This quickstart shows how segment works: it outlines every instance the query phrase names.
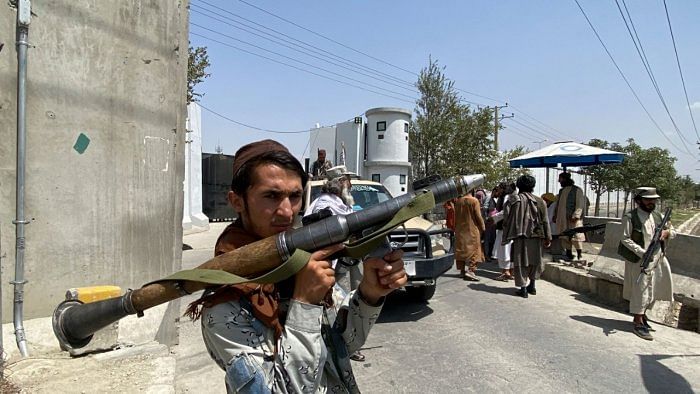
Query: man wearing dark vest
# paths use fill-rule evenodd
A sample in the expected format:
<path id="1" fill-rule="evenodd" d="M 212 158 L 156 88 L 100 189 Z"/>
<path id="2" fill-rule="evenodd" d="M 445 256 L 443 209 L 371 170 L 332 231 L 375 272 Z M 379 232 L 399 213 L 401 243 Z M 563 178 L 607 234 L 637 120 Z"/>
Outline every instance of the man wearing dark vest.
<path id="1" fill-rule="evenodd" d="M 665 256 L 663 246 L 653 257 L 647 269 L 648 273 L 640 276 L 640 262 L 653 236 L 655 228 L 662 220 L 662 215 L 655 211 L 656 203 L 659 196 L 654 187 L 641 187 L 636 190 L 634 199 L 637 204 L 636 208 L 626 214 L 622 219 L 623 234 L 617 252 L 626 259 L 623 292 L 623 298 L 628 299 L 630 312 L 634 316 L 633 321 L 634 326 L 633 331 L 636 335 L 646 340 L 654 340 L 649 331 L 653 331 L 647 320 L 646 311 L 656 300 L 673 301 L 673 287 L 670 266 Z M 661 240 L 675 237 L 676 233 L 670 224 L 662 231 Z"/>

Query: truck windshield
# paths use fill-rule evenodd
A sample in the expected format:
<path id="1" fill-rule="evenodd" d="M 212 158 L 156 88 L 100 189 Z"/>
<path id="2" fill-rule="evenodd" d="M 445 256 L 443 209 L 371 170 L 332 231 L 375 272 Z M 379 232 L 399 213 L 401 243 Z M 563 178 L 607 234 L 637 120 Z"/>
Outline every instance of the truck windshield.
<path id="1" fill-rule="evenodd" d="M 353 210 L 358 211 L 379 203 L 383 202 L 391 198 L 390 194 L 383 185 L 379 184 L 375 185 L 370 185 L 361 184 L 357 185 L 352 185 L 351 191 L 354 201 Z M 311 194 L 310 201 L 314 201 L 321 193 L 321 186 L 313 186 L 311 189 Z"/>
<path id="2" fill-rule="evenodd" d="M 351 191 L 354 201 L 353 209 L 357 211 L 385 201 L 391 198 L 391 196 L 387 190 L 381 185 L 352 185 Z"/>

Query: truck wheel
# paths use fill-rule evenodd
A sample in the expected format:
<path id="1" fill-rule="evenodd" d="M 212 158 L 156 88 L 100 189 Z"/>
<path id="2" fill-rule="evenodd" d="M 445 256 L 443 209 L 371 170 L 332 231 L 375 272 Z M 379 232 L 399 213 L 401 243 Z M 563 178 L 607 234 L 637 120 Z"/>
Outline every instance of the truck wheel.
<path id="1" fill-rule="evenodd" d="M 406 287 L 406 290 L 409 296 L 417 301 L 426 302 L 432 298 L 435 293 L 436 289 L 436 284 L 426 286 L 410 287 Z"/>

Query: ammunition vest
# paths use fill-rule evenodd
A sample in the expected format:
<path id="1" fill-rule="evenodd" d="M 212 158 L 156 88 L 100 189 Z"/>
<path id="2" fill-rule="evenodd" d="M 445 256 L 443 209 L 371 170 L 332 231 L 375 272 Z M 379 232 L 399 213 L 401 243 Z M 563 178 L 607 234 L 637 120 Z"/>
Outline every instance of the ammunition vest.
<path id="1" fill-rule="evenodd" d="M 647 248 L 644 242 L 643 225 L 639 216 L 638 211 L 639 208 L 635 208 L 624 216 L 630 218 L 632 226 L 632 231 L 630 235 L 630 239 L 643 248 Z M 638 263 L 641 259 L 620 240 L 618 247 L 618 254 L 627 260 L 634 263 Z M 651 214 L 656 227 L 662 220 L 662 216 L 658 212 L 654 211 Z"/>

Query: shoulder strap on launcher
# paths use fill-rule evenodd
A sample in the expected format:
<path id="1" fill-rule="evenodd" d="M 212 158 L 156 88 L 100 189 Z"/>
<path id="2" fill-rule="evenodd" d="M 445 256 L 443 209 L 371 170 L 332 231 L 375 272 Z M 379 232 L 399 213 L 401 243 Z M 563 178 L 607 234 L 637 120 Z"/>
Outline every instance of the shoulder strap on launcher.
<path id="1" fill-rule="evenodd" d="M 294 275 L 309 261 L 310 253 L 299 249 L 298 248 L 288 260 L 273 270 L 256 278 L 245 278 L 222 270 L 202 269 L 192 269 L 179 271 L 161 279 L 149 283 L 155 283 L 165 281 L 192 281 L 205 283 L 213 285 L 230 285 L 250 282 L 267 284 L 280 282 Z M 374 250 L 383 242 L 386 235 L 400 225 L 411 218 L 429 211 L 434 207 L 435 203 L 433 192 L 426 192 L 417 196 L 395 214 L 393 218 L 380 228 L 356 241 L 347 244 L 344 255 L 355 258 L 362 258 Z"/>

